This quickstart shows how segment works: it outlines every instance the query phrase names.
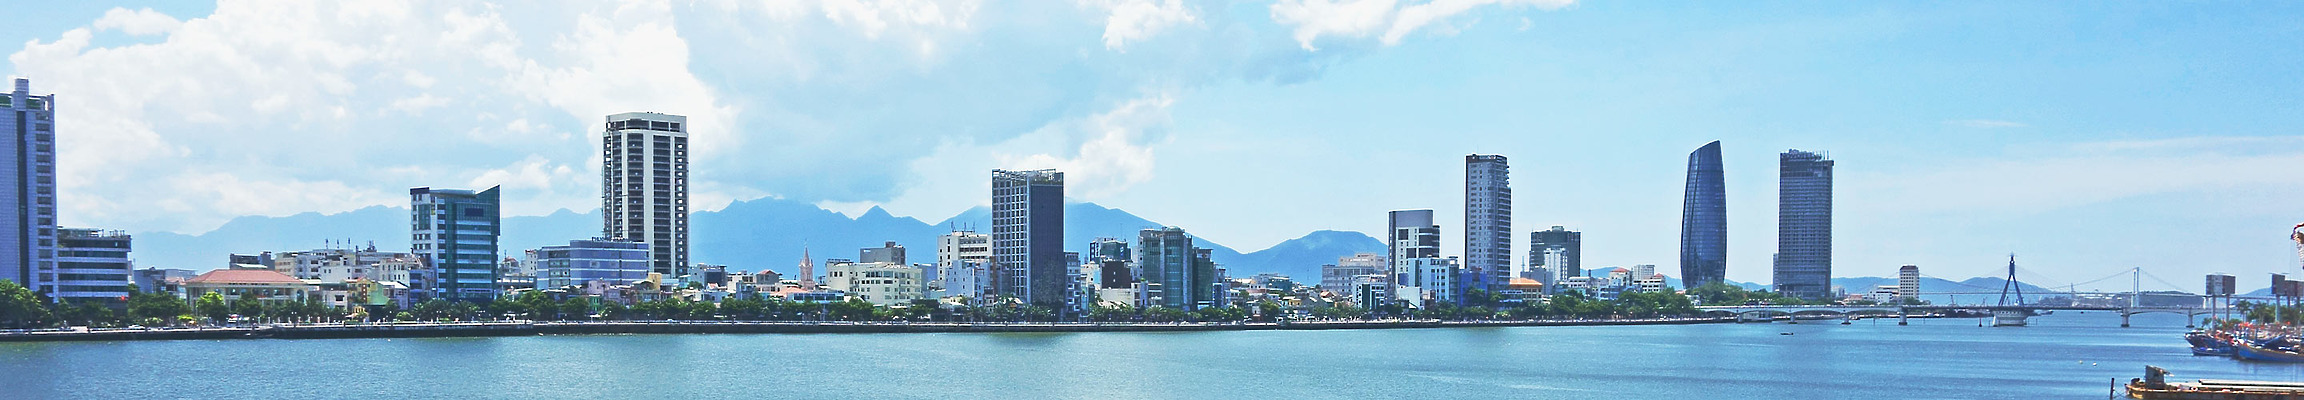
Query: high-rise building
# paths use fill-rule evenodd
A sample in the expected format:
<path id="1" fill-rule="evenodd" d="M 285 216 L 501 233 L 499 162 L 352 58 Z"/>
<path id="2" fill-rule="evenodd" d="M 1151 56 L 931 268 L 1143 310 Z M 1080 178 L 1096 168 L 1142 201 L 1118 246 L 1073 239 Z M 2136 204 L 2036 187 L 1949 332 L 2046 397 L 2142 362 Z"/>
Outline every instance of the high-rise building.
<path id="1" fill-rule="evenodd" d="M 592 239 L 588 240 L 570 240 L 567 245 L 545 246 L 535 251 L 536 285 L 539 289 L 563 288 L 597 280 L 618 284 L 627 284 L 646 279 L 653 268 L 647 243 L 615 240 Z"/>
<path id="2" fill-rule="evenodd" d="M 1582 275 L 1580 260 L 1581 232 L 1566 230 L 1564 226 L 1554 226 L 1549 230 L 1532 232 L 1530 236 L 1530 246 L 1529 263 L 1531 267 L 1545 269 L 1553 272 L 1553 276 L 1542 276 L 1530 277 L 1545 284 L 1549 290 L 1559 280 Z"/>
<path id="3" fill-rule="evenodd" d="M 501 221 L 499 188 L 493 187 L 479 192 L 420 187 L 410 189 L 412 218 L 412 251 L 435 271 L 432 297 L 456 301 L 486 302 L 494 298 Z"/>
<path id="4" fill-rule="evenodd" d="M 1390 264 L 1384 255 L 1371 253 L 1360 253 L 1347 257 L 1340 257 L 1335 264 L 1323 266 L 1319 288 L 1332 293 L 1343 294 L 1351 294 L 1360 276 L 1368 275 L 1390 276 Z"/>
<path id="5" fill-rule="evenodd" d="M 1835 163 L 1823 154 L 1791 150 L 1780 156 L 1778 251 L 1774 258 L 1774 287 L 1780 294 L 1806 299 L 1823 299 L 1831 295 L 1832 225 L 1832 173 Z"/>
<path id="6" fill-rule="evenodd" d="M 1905 265 L 1899 268 L 1897 294 L 1897 300 L 1902 301 L 1917 300 L 1920 292 L 1920 274 L 1917 265 Z"/>
<path id="7" fill-rule="evenodd" d="M 603 236 L 615 240 L 647 243 L 651 252 L 651 269 L 671 279 L 688 275 L 690 262 L 688 133 L 684 116 L 647 112 L 609 114 L 603 134 L 602 211 L 604 222 Z"/>
<path id="8" fill-rule="evenodd" d="M 1682 226 L 1680 241 L 1680 269 L 1683 286 L 1690 288 L 1707 284 L 1725 282 L 1727 238 L 1724 178 L 1720 141 L 1713 141 L 1692 152 L 1689 157 L 1684 199 Z"/>
<path id="9" fill-rule="evenodd" d="M 1068 267 L 1063 259 L 1064 215 L 1063 201 L 1064 173 L 1053 170 L 1013 171 L 992 170 L 992 195 L 993 231 L 991 235 L 994 267 L 992 272 L 996 293 L 1053 309 L 1059 309 L 1067 303 Z"/>
<path id="10" fill-rule="evenodd" d="M 886 241 L 883 246 L 875 248 L 861 248 L 859 254 L 858 263 L 885 263 L 901 265 L 907 265 L 904 247 L 893 241 Z"/>
<path id="11" fill-rule="evenodd" d="M 58 235 L 57 216 L 54 95 L 36 96 L 31 93 L 28 79 L 16 78 L 12 92 L 0 95 L 0 129 L 12 133 L 13 140 L 0 140 L 0 152 L 8 160 L 0 163 L 0 184 L 10 189 L 0 191 L 0 204 L 4 204 L 10 212 L 0 213 L 0 224 L 6 227 L 0 237 L 0 257 L 5 257 L 5 270 L 0 270 L 0 280 L 11 280 L 36 292 L 56 294 L 57 268 L 55 256 Z"/>
<path id="12" fill-rule="evenodd" d="M 1478 277 L 1509 276 L 1511 271 L 1512 196 L 1508 178 L 1508 164 L 1505 156 L 1472 154 L 1465 157 L 1465 252 L 1464 267 Z M 1467 282 L 1475 286 L 1484 286 L 1487 282 Z"/>
<path id="13" fill-rule="evenodd" d="M 1194 246 L 1192 237 L 1179 227 L 1140 230 L 1137 248 L 1137 265 L 1144 283 L 1142 296 L 1146 299 L 1146 306 L 1158 306 L 1189 311 L 1217 305 L 1215 285 L 1220 284 L 1213 262 L 1208 259 L 1208 251 Z"/>
<path id="14" fill-rule="evenodd" d="M 1433 211 L 1428 209 L 1421 210 L 1399 210 L 1390 212 L 1388 221 L 1389 253 L 1388 259 L 1392 262 L 1394 271 L 1400 269 L 1411 259 L 1440 257 L 1440 227 L 1434 223 Z"/>
<path id="15" fill-rule="evenodd" d="M 132 249 L 131 236 L 121 231 L 108 231 L 93 229 L 67 229 L 58 231 L 56 278 L 53 282 L 53 297 L 58 300 L 118 301 L 131 294 L 129 287 L 133 266 L 129 255 Z"/>

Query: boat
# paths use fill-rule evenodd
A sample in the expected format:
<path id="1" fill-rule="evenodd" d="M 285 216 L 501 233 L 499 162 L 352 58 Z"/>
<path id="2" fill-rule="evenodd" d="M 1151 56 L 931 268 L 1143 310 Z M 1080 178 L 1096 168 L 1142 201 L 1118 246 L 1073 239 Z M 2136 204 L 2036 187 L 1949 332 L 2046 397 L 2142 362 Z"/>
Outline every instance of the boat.
<path id="1" fill-rule="evenodd" d="M 2257 400 L 2290 399 L 2304 397 L 2304 382 L 2250 381 L 2203 379 L 2190 383 L 2166 383 L 2167 370 L 2154 366 L 2146 366 L 2145 378 L 2131 380 L 2126 386 L 2127 398 L 2145 400 Z"/>
<path id="2" fill-rule="evenodd" d="M 2210 331 L 2196 330 L 2186 334 L 2185 338 L 2190 345 L 2192 353 L 2197 356 L 2234 356 L 2236 351 L 2229 336 L 2221 331 Z"/>
<path id="3" fill-rule="evenodd" d="M 2295 346 L 2296 339 L 2289 337 L 2280 337 L 2259 342 L 2246 340 L 2234 340 L 2232 343 L 2234 347 L 2234 357 L 2244 360 L 2272 362 L 2304 363 L 2304 352 L 2299 352 Z"/>

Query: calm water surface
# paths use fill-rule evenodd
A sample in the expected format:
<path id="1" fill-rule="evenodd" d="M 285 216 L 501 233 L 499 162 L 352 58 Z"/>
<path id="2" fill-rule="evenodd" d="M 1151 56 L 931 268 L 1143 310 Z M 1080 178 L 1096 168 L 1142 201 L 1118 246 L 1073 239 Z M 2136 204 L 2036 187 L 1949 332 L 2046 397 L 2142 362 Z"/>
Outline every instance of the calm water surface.
<path id="1" fill-rule="evenodd" d="M 2250 363 L 2189 355 L 2182 339 L 2182 316 L 2138 316 L 2135 328 L 2119 329 L 2116 314 L 2060 312 L 2022 328 L 1979 328 L 1974 319 L 1916 320 L 1908 327 L 1886 320 L 1837 323 L 1614 327 L 1552 327 L 1349 331 L 1029 334 L 659 335 L 428 339 L 256 340 L 0 344 L 0 398 L 408 398 L 702 398 L 706 397 L 831 398 L 1752 398 L 1823 399 L 1866 398 L 2105 398 L 2110 380 L 2139 376 L 2145 363 L 2164 366 L 2183 379 L 2214 378 L 2304 380 L 2304 365 Z"/>

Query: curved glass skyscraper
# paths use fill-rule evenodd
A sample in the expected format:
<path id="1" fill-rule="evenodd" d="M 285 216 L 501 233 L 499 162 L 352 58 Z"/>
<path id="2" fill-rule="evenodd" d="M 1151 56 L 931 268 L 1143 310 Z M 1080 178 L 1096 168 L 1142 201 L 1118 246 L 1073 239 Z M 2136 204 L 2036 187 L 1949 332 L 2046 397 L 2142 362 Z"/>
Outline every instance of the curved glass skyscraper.
<path id="1" fill-rule="evenodd" d="M 1691 288 L 1709 283 L 1724 282 L 1726 256 L 1726 233 L 1724 172 L 1721 161 L 1721 142 L 1713 141 L 1690 153 L 1685 191 L 1680 253 L 1681 276 L 1684 286 Z"/>

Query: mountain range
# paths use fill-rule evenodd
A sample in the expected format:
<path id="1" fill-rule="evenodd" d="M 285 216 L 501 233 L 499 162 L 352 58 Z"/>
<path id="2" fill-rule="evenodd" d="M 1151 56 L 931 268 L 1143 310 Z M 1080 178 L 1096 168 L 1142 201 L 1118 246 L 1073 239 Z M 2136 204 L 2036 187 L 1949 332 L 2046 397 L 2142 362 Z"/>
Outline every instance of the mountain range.
<path id="1" fill-rule="evenodd" d="M 821 265 L 825 259 L 856 258 L 857 250 L 893 241 L 907 248 L 908 263 L 933 263 L 936 237 L 956 229 L 988 230 L 991 222 L 989 208 L 979 206 L 934 223 L 893 215 L 877 206 L 853 218 L 806 203 L 772 198 L 734 202 L 721 210 L 692 213 L 692 258 L 696 263 L 727 265 L 733 271 L 777 270 L 789 274 L 806 254 Z M 200 271 L 224 267 L 228 254 L 289 251 L 329 247 L 376 247 L 383 250 L 408 249 L 408 212 L 402 208 L 379 206 L 332 214 L 305 213 L 281 217 L 253 216 L 237 218 L 208 233 L 190 235 L 162 232 L 136 233 L 134 255 L 138 267 L 182 268 Z M 1359 252 L 1384 253 L 1383 242 L 1358 232 L 1322 230 L 1247 254 L 1204 238 L 1195 237 L 1197 246 L 1211 249 L 1212 257 L 1237 278 L 1263 273 L 1280 273 L 1302 280 L 1317 280 L 1320 266 Z M 504 217 L 500 248 L 505 256 L 519 256 L 521 251 L 600 235 L 601 219 L 597 213 L 562 210 L 544 216 Z M 1066 204 L 1064 244 L 1072 251 L 1081 251 L 1093 238 L 1108 237 L 1133 242 L 1138 230 L 1165 226 L 1120 210 L 1084 202 Z"/>

